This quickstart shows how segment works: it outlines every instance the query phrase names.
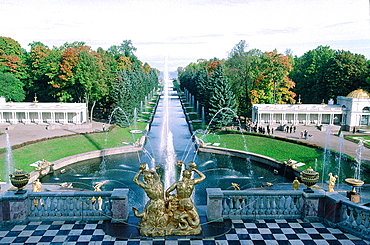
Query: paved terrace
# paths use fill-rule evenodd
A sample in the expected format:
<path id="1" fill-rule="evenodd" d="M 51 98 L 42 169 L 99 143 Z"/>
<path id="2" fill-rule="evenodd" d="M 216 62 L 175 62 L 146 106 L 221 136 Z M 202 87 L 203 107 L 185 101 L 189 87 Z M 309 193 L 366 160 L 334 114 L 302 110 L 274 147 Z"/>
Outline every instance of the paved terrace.
<path id="1" fill-rule="evenodd" d="M 331 228 L 321 223 L 308 223 L 298 219 L 280 219 L 258 220 L 233 220 L 230 228 L 226 233 L 216 237 L 202 237 L 201 235 L 197 237 L 158 237 L 154 238 L 140 237 L 114 237 L 109 235 L 104 232 L 104 221 L 91 222 L 77 221 L 50 221 L 30 222 L 24 225 L 4 226 L 0 226 L 0 244 L 97 244 L 116 244 L 139 245 L 150 244 L 187 245 L 236 244 L 340 244 L 352 244 L 361 245 L 370 243 L 352 235 L 343 232 L 338 229 Z M 103 123 L 93 122 L 91 128 L 69 128 L 64 126 L 59 128 L 51 129 L 46 129 L 45 126 L 31 125 L 18 125 L 8 130 L 10 138 L 11 145 L 19 144 L 31 140 L 60 135 L 71 134 L 82 132 L 101 131 Z M 286 133 L 282 131 L 274 131 L 274 135 L 305 141 L 299 137 L 300 131 L 307 130 L 311 136 L 307 141 L 325 147 L 325 142 L 328 137 L 326 131 L 321 131 L 312 127 L 298 127 L 296 133 Z M 357 144 L 346 141 L 344 143 L 344 153 L 355 157 Z M 0 135 L 0 148 L 6 147 L 6 140 L 5 135 Z M 332 140 L 331 146 L 334 150 L 338 150 L 338 140 Z M 369 149 L 365 149 L 363 153 L 363 159 L 369 160 Z M 5 132 L 5 125 L 0 130 Z"/>

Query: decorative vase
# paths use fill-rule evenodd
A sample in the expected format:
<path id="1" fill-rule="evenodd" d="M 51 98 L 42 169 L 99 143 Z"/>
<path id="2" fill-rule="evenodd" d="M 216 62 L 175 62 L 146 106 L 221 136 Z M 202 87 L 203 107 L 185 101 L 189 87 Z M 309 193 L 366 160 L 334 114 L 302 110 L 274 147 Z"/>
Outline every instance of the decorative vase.
<path id="1" fill-rule="evenodd" d="M 364 183 L 364 181 L 357 179 L 351 178 L 347 178 L 346 180 L 345 178 L 345 182 L 349 185 L 352 186 L 352 190 L 351 191 L 352 193 L 356 193 L 356 192 L 355 188 L 357 187 L 361 187 Z"/>
<path id="2" fill-rule="evenodd" d="M 14 172 L 15 173 L 9 175 L 10 180 L 12 185 L 18 188 L 17 193 L 17 194 L 21 194 L 26 192 L 27 191 L 23 190 L 25 188 L 29 181 L 30 177 L 29 173 L 19 168 Z"/>
<path id="3" fill-rule="evenodd" d="M 310 188 L 313 186 L 318 182 L 319 178 L 319 173 L 315 171 L 310 167 L 309 168 L 301 172 L 300 175 L 301 180 L 305 185 L 308 188 L 304 190 L 307 193 L 311 193 L 315 192 Z"/>

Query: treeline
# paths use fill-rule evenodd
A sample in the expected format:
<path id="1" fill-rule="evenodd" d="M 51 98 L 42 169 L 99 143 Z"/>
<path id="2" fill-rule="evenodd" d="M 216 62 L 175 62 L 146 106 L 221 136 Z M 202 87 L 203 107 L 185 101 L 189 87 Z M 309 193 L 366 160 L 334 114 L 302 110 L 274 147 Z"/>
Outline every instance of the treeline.
<path id="1" fill-rule="evenodd" d="M 360 88 L 370 91 L 370 62 L 362 55 L 342 50 L 334 50 L 327 46 L 321 46 L 307 52 L 300 57 L 292 56 L 291 51 L 287 50 L 285 54 L 281 54 L 276 51 L 266 52 L 256 49 L 248 49 L 246 42 L 242 40 L 231 50 L 227 59 L 220 60 L 216 58 L 209 60 L 199 60 L 195 63 L 190 64 L 184 68 L 178 68 L 179 79 L 181 89 L 189 91 L 204 109 L 206 113 L 206 118 L 208 122 L 215 116 L 215 111 L 228 107 L 237 111 L 238 116 L 250 117 L 252 104 L 292 104 L 298 101 L 304 103 L 317 103 L 326 102 L 331 98 L 335 99 L 340 95 L 345 96 L 353 90 Z M 219 119 L 226 125 L 230 120 Z"/>
<path id="2" fill-rule="evenodd" d="M 95 106 L 102 108 L 105 113 L 104 118 L 114 107 L 120 107 L 125 113 L 128 118 L 132 119 L 134 108 L 139 108 L 141 102 L 145 100 L 149 93 L 158 87 L 159 71 L 140 61 L 134 54 L 136 49 L 130 40 L 125 40 L 119 45 L 112 46 L 107 50 L 100 48 L 93 50 L 83 42 L 66 43 L 62 46 L 50 48 L 39 41 L 31 43 L 29 52 L 22 48 L 17 41 L 6 37 L 0 37 L 0 96 L 4 96 L 10 102 L 33 101 L 37 95 L 38 100 L 43 102 L 48 101 L 71 102 L 87 103 L 91 119 Z M 123 125 L 127 119 L 122 119 L 123 115 L 117 118 Z M 122 111 L 117 113 L 122 114 Z"/>

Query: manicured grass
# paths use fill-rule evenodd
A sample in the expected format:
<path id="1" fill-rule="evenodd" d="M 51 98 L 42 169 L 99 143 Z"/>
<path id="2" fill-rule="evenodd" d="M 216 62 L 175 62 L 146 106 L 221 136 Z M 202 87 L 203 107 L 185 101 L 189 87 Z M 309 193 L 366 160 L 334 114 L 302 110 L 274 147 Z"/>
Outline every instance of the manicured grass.
<path id="1" fill-rule="evenodd" d="M 361 140 L 363 140 L 364 145 L 368 148 L 370 148 L 370 135 L 345 135 L 345 139 L 353 141 L 353 142 L 357 143 Z"/>
<path id="2" fill-rule="evenodd" d="M 241 150 L 255 153 L 267 156 L 276 159 L 280 161 L 286 161 L 292 159 L 297 161 L 306 163 L 305 167 L 301 168 L 304 169 L 310 166 L 314 166 L 316 159 L 320 159 L 322 157 L 323 151 L 320 149 L 305 146 L 289 142 L 287 142 L 271 138 L 263 137 L 252 135 L 230 134 L 208 134 L 206 135 L 198 134 L 197 137 L 202 138 L 205 143 L 220 143 L 219 147 Z"/>
<path id="3" fill-rule="evenodd" d="M 129 132 L 131 128 L 121 128 L 117 126 L 113 128 L 110 132 L 101 132 L 85 134 L 80 134 L 67 137 L 62 137 L 43 141 L 33 144 L 27 145 L 17 149 L 12 150 L 14 164 L 17 169 L 19 167 L 29 172 L 34 169 L 28 165 L 42 159 L 49 161 L 54 161 L 69 156 L 81 153 L 126 145 L 128 143 L 132 143 L 142 136 L 142 134 L 133 134 Z M 137 122 L 137 129 L 144 130 L 147 123 L 145 122 Z M 0 172 L 0 178 L 5 179 L 5 167 L 1 167 Z M 5 163 L 6 154 L 0 154 L 0 162 Z"/>

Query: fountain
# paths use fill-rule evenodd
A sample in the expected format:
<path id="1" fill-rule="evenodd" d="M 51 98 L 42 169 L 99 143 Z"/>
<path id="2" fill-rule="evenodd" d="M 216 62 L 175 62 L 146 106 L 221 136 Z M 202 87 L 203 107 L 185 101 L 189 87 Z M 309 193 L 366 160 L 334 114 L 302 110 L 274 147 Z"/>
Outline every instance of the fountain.
<path id="1" fill-rule="evenodd" d="M 356 187 L 361 187 L 364 183 L 364 181 L 360 180 L 361 176 L 362 151 L 363 153 L 364 149 L 363 141 L 360 139 L 358 146 L 356 150 L 356 156 L 357 154 L 356 161 L 354 178 L 347 178 L 346 177 L 345 182 L 352 187 L 352 191 L 347 192 L 347 196 L 352 202 L 359 203 L 360 201 L 360 194 L 356 192 Z"/>
<path id="2" fill-rule="evenodd" d="M 15 169 L 13 160 L 12 147 L 11 148 L 10 138 L 8 132 L 6 132 L 6 163 L 5 161 L 6 169 L 6 176 L 9 176 L 14 170 Z"/>
<path id="3" fill-rule="evenodd" d="M 142 153 L 127 153 L 120 155 L 104 156 L 106 172 L 100 173 L 101 159 L 93 159 L 77 163 L 72 166 L 67 166 L 64 174 L 58 174 L 58 179 L 54 179 L 54 176 L 46 176 L 43 182 L 72 183 L 76 188 L 90 186 L 92 182 L 97 183 L 104 179 L 111 180 L 104 185 L 105 190 L 112 190 L 116 188 L 128 188 L 128 206 L 137 208 L 137 215 L 141 216 L 146 211 L 145 204 L 149 200 L 144 189 L 132 181 L 135 177 L 142 162 L 147 162 L 146 171 L 156 172 L 163 182 L 163 190 L 168 190 L 186 172 L 185 164 L 176 163 L 180 155 L 184 163 L 193 161 L 198 163 L 196 169 L 207 176 L 207 180 L 195 185 L 192 196 L 194 205 L 198 207 L 206 205 L 206 188 L 211 186 L 226 189 L 230 188 L 231 183 L 238 183 L 241 189 L 259 187 L 265 182 L 279 183 L 288 182 L 284 177 L 274 174 L 270 166 L 262 166 L 252 161 L 235 157 L 205 153 L 196 153 L 196 149 L 190 144 L 188 124 L 185 119 L 178 95 L 174 95 L 167 78 L 166 83 L 163 89 L 163 94 L 159 100 L 156 112 L 147 135 L 147 140 Z M 170 193 L 168 202 L 175 207 L 177 202 Z M 128 221 L 128 223 L 137 226 L 138 218 Z M 200 216 L 205 216 L 204 208 L 199 208 Z M 170 227 L 166 225 L 166 230 L 183 230 L 172 228 L 174 221 Z M 178 227 L 183 227 L 184 223 L 176 219 L 172 219 L 180 223 Z M 185 217 L 186 215 L 174 209 L 179 216 Z M 148 231 L 142 233 L 155 234 Z M 116 107 L 114 111 L 121 109 Z M 83 185 L 78 183 L 88 183 Z"/>

